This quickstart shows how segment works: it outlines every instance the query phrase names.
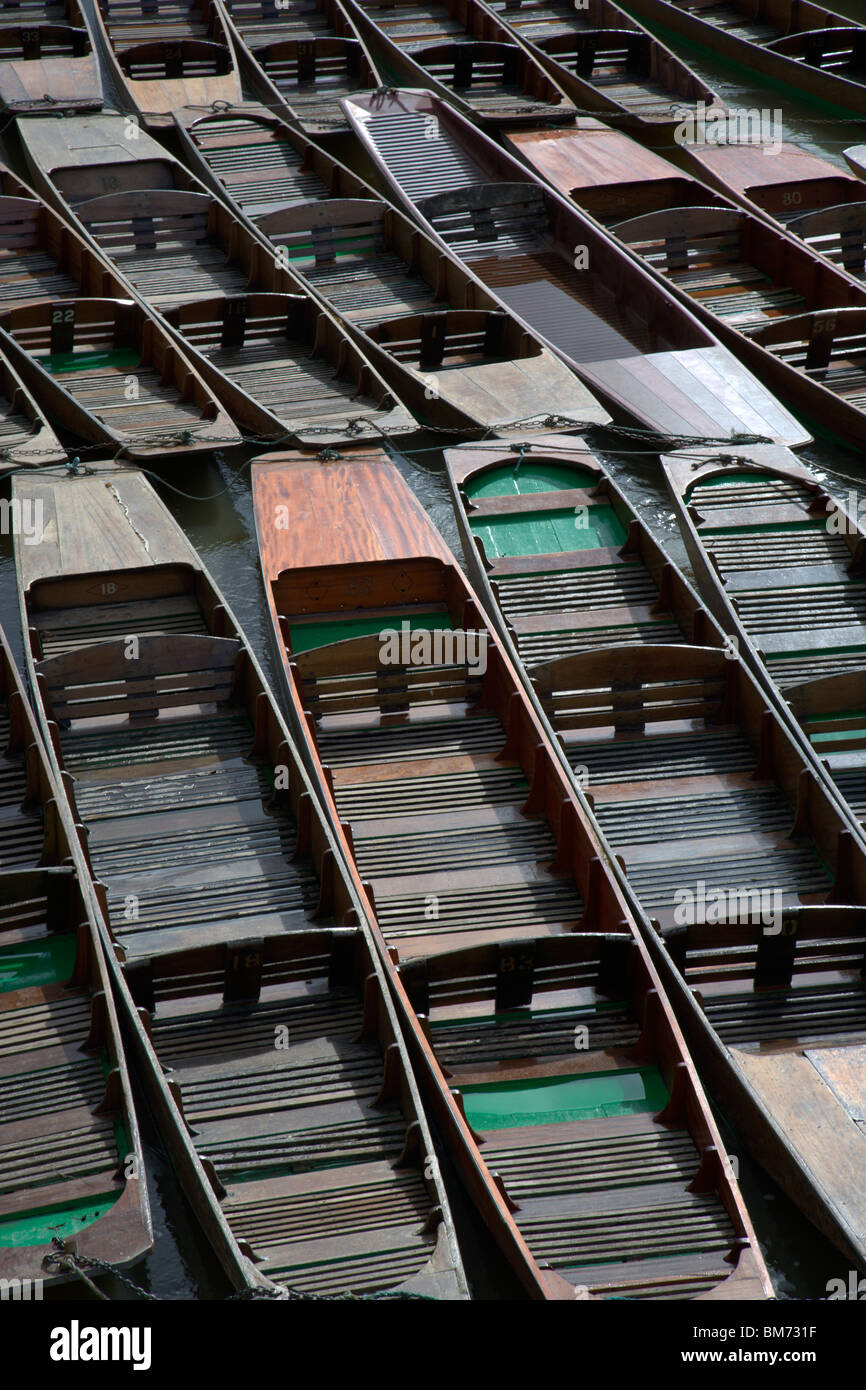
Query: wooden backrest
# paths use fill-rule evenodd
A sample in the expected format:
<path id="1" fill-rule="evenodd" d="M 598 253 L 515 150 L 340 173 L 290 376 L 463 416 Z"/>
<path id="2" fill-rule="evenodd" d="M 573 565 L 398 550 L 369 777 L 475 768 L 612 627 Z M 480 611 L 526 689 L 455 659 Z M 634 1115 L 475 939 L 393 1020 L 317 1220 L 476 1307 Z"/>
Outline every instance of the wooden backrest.
<path id="1" fill-rule="evenodd" d="M 386 239 L 385 226 L 386 204 L 372 199 L 325 199 L 277 211 L 258 219 L 257 226 L 281 251 L 284 247 L 291 265 L 308 272 L 313 266 L 327 265 L 346 260 L 363 261 L 367 256 L 379 254 Z"/>
<path id="2" fill-rule="evenodd" d="M 526 64 L 523 52 L 514 45 L 492 42 L 474 42 L 456 43 L 440 42 L 412 50 L 411 57 L 432 76 L 438 80 L 459 89 L 468 89 L 474 84 L 498 83 L 512 85 L 519 84 Z"/>
<path id="3" fill-rule="evenodd" d="M 348 38 L 317 38 L 301 40 L 288 40 L 253 48 L 252 52 L 270 78 L 280 89 L 308 84 L 332 82 L 343 75 L 360 81 L 363 57 L 363 52 L 359 41 Z"/>
<path id="4" fill-rule="evenodd" d="M 102 246 L 109 247 L 112 255 L 123 250 L 126 242 L 138 247 L 149 244 L 155 248 L 162 241 L 202 240 L 207 230 L 208 214 L 213 200 L 209 194 L 168 188 L 156 190 L 149 188 L 105 194 L 79 203 L 75 211 Z"/>
<path id="5" fill-rule="evenodd" d="M 205 40 L 184 38 L 158 40 L 124 48 L 117 53 L 118 62 L 125 75 L 133 81 L 192 78 L 228 75 L 233 69 L 232 55 L 225 45 Z"/>
<path id="6" fill-rule="evenodd" d="M 578 32 L 543 38 L 537 44 L 542 51 L 573 69 L 578 77 L 591 80 L 597 69 L 605 68 L 607 74 L 611 68 L 632 72 L 648 72 L 650 62 L 650 39 L 648 34 L 626 30 L 606 29 Z"/>
<path id="7" fill-rule="evenodd" d="M 460 633 L 444 629 L 440 636 L 430 633 L 431 662 L 419 665 L 389 659 L 389 650 L 394 645 L 378 634 L 339 641 L 298 654 L 292 658 L 293 669 L 301 682 L 305 707 L 318 719 L 330 715 L 362 712 L 397 715 L 421 704 L 458 701 L 473 703 L 481 694 L 482 676 L 473 673 L 467 663 L 447 659 L 457 651 Z M 381 628 L 399 633 L 399 625 L 384 617 Z M 445 660 L 435 660 L 440 651 Z"/>
<path id="8" fill-rule="evenodd" d="M 663 260 L 670 270 L 684 269 L 691 264 L 707 260 L 735 262 L 742 258 L 742 241 L 746 223 L 746 214 L 737 210 L 711 207 L 689 207 L 655 211 L 617 223 L 612 228 L 618 237 L 650 261 Z"/>
<path id="9" fill-rule="evenodd" d="M 205 636 L 158 636 L 127 637 L 60 654 L 36 664 L 37 675 L 49 715 L 58 722 L 91 719 L 156 717 L 165 708 L 227 703 L 232 696 L 243 650 L 238 640 Z"/>
<path id="10" fill-rule="evenodd" d="M 91 49 L 88 33 L 84 28 L 69 25 L 43 24 L 32 26 L 3 26 L 0 30 L 0 52 L 3 62 L 13 62 L 18 59 L 26 61 L 45 61 L 53 59 L 71 57 L 83 57 L 90 53 Z"/>
<path id="11" fill-rule="evenodd" d="M 548 218 L 542 189 L 532 184 L 482 183 L 475 186 L 438 193 L 418 200 L 418 211 L 457 254 L 470 259 L 482 256 L 523 254 L 538 250 L 540 239 L 549 233 Z"/>
<path id="12" fill-rule="evenodd" d="M 480 1011 L 492 1001 L 497 1012 L 531 1007 L 535 1003 L 542 1007 L 546 993 L 592 988 L 605 995 L 627 996 L 627 969 L 636 949 L 629 933 L 609 934 L 582 931 L 561 936 L 487 944 L 401 962 L 399 974 L 416 1014 L 424 1014 L 468 1003 L 478 1004 Z"/>
<path id="13" fill-rule="evenodd" d="M 709 721 L 733 717 L 735 662 L 727 660 L 723 653 L 714 649 L 679 646 L 646 645 L 591 650 L 563 657 L 532 668 L 532 680 L 547 713 L 557 731 L 605 728 L 613 728 L 618 732 L 640 732 L 649 723 L 703 719 Z"/>
<path id="14" fill-rule="evenodd" d="M 513 323 L 503 312 L 463 310 L 400 316 L 364 326 L 369 337 L 388 351 L 399 361 L 423 371 L 432 371 L 439 367 L 538 355 L 542 349 L 526 332 L 512 333 Z"/>

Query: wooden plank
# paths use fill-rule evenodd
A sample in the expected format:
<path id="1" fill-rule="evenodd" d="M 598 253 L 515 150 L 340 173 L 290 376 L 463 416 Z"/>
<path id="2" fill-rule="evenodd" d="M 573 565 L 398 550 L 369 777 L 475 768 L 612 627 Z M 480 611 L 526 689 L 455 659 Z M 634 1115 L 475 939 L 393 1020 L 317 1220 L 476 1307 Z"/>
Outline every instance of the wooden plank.
<path id="1" fill-rule="evenodd" d="M 866 1136 L 857 1125 L 834 1090 L 806 1055 L 791 1051 L 764 1055 L 731 1047 L 733 1059 L 783 1132 L 807 1176 L 850 1233 L 850 1238 L 862 1249 L 866 1240 L 866 1185 L 862 1182 L 866 1161 Z M 841 1077 L 841 1067 L 830 1062 L 834 1076 Z"/>

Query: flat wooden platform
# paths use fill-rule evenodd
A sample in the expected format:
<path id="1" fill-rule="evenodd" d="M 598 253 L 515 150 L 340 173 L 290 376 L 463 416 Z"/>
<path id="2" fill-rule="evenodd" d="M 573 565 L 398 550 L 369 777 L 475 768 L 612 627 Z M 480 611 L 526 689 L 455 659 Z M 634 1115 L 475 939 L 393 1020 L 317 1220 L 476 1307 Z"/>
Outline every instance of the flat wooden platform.
<path id="1" fill-rule="evenodd" d="M 734 1060 L 781 1127 L 811 1179 L 824 1192 L 825 1200 L 837 1210 L 841 1219 L 863 1245 L 866 1240 L 866 1187 L 862 1178 L 866 1167 L 866 1047 L 860 1045 L 763 1054 L 731 1048 Z"/>
<path id="2" fill-rule="evenodd" d="M 92 474 L 76 479 L 71 487 L 69 477 L 19 476 L 14 481 L 15 497 L 42 503 L 43 531 L 40 541 L 19 547 L 19 561 L 23 583 L 28 587 L 39 579 L 179 563 L 200 567 L 196 553 L 179 528 L 172 523 L 143 476 L 137 470 L 99 463 L 90 465 Z"/>
<path id="3" fill-rule="evenodd" d="M 431 522 L 424 508 L 403 484 L 398 470 L 382 451 L 354 454 L 330 463 L 290 452 L 264 456 L 252 462 L 252 486 L 264 572 L 272 579 L 287 568 L 296 569 L 430 556 L 454 566 L 454 557 Z"/>

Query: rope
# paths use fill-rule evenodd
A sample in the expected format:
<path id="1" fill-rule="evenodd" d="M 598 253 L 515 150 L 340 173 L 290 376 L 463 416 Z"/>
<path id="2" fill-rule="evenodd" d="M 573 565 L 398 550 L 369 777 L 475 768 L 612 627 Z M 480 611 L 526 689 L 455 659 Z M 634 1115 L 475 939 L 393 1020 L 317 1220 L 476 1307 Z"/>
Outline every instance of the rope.
<path id="1" fill-rule="evenodd" d="M 77 1275 L 100 1301 L 111 1301 L 109 1295 L 102 1291 L 89 1276 L 88 1270 L 94 1269 L 110 1274 L 138 1297 L 151 1302 L 165 1301 L 133 1282 L 117 1266 L 93 1256 L 84 1257 L 68 1249 L 60 1238 L 55 1236 L 52 1241 L 54 1249 L 44 1260 L 44 1267 L 48 1270 Z M 290 1301 L 432 1301 L 427 1295 L 401 1292 L 387 1293 L 357 1294 L 347 1291 L 339 1294 L 323 1295 L 307 1293 L 288 1287 L 255 1285 L 227 1296 L 226 1301 L 251 1301 L 260 1299 Z"/>

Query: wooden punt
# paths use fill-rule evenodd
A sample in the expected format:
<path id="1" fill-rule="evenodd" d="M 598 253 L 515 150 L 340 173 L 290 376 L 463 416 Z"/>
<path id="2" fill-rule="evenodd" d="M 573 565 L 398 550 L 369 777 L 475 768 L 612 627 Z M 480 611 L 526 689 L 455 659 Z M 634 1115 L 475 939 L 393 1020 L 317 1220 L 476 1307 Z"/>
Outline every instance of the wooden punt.
<path id="1" fill-rule="evenodd" d="M 0 350 L 48 417 L 80 439 L 109 446 L 130 460 L 169 461 L 241 443 L 237 429 L 160 321 L 135 300 L 84 298 L 30 303 L 0 312 Z"/>
<path id="2" fill-rule="evenodd" d="M 241 111 L 221 112 L 201 117 L 186 126 L 178 122 L 178 135 L 185 159 L 208 188 L 228 203 L 236 215 L 253 221 L 285 207 L 325 198 L 370 196 L 368 185 L 332 156 L 280 118 L 262 109 L 245 109 Z"/>
<path id="3" fill-rule="evenodd" d="M 866 441 L 866 286 L 763 216 L 746 211 L 696 181 L 677 176 L 673 166 L 643 151 L 635 151 L 634 184 L 643 184 L 639 213 L 606 225 L 610 234 L 675 291 L 767 387 L 811 422 L 857 449 Z M 520 131 L 509 137 L 530 164 L 582 205 L 582 183 L 588 184 L 597 205 L 600 185 L 613 185 L 614 196 L 622 196 L 612 169 L 600 163 L 600 150 L 621 146 L 621 160 L 629 161 L 633 142 L 619 132 L 569 132 L 567 140 L 554 140 L 559 131 L 528 137 Z"/>
<path id="4" fill-rule="evenodd" d="M 0 109 L 15 115 L 101 109 L 103 102 L 102 79 L 89 28 L 80 0 L 19 0 L 18 4 L 4 5 L 0 33 Z"/>
<path id="5" fill-rule="evenodd" d="M 39 467 L 66 462 L 67 453 L 48 421 L 47 415 L 38 404 L 10 359 L 0 350 L 0 476 L 21 467 Z"/>
<path id="6" fill-rule="evenodd" d="M 866 1256 L 861 1172 L 864 1159 L 862 1060 L 866 1030 L 864 841 L 793 725 L 780 714 L 678 572 L 628 512 L 583 441 L 551 436 L 527 440 L 519 454 L 493 442 L 448 450 L 447 461 L 467 563 L 483 586 L 502 641 L 515 645 L 572 786 L 585 789 L 605 851 L 622 867 L 623 881 L 706 1083 L 755 1156 L 811 1219 L 859 1265 Z M 562 654 L 535 645 L 526 616 L 537 612 L 545 629 L 565 633 Z M 765 533 L 744 525 L 743 553 L 762 563 Z M 568 635 L 598 621 L 598 645 Z"/>
<path id="7" fill-rule="evenodd" d="M 355 441 L 407 435 L 417 428 L 414 418 L 399 402 L 379 374 L 334 319 L 310 294 L 256 294 L 200 300 L 164 311 L 164 319 L 178 333 L 197 371 L 245 434 L 302 445 L 334 447 Z"/>
<path id="8" fill-rule="evenodd" d="M 759 448 L 738 450 L 736 458 L 726 461 L 709 450 L 692 451 L 687 459 L 674 453 L 661 458 L 666 479 L 693 568 L 714 614 L 726 630 L 736 634 L 749 663 L 781 689 L 866 668 L 866 587 L 858 558 L 866 542 L 859 520 L 831 498 L 824 486 L 785 449 Z"/>
<path id="9" fill-rule="evenodd" d="M 388 78 L 402 86 L 429 88 L 488 131 L 547 122 L 574 122 L 575 105 L 525 44 L 515 41 L 514 35 L 478 0 L 403 0 L 397 5 L 381 0 L 361 5 L 352 0 L 344 0 L 345 7 Z"/>
<path id="10" fill-rule="evenodd" d="M 0 758 L 0 1270 L 5 1298 L 42 1296 L 18 1280 L 52 1283 L 69 1277 L 58 1261 L 57 1239 L 69 1253 L 123 1267 L 134 1263 L 151 1248 L 153 1237 L 140 1139 L 103 946 L 88 894 L 82 856 L 5 636 L 0 629 L 0 727 L 4 752 Z"/>
<path id="11" fill-rule="evenodd" d="M 346 124 L 340 100 L 362 89 L 382 86 L 382 80 L 367 47 L 341 0 L 289 0 L 277 10 L 273 5 L 256 0 L 216 0 L 234 43 L 247 89 L 261 104 L 283 115 L 310 134 L 344 131 Z"/>
<path id="12" fill-rule="evenodd" d="M 712 646 L 722 643 L 722 636 L 706 609 L 635 512 L 606 469 L 581 437 L 534 435 L 514 453 L 497 440 L 445 450 L 448 483 L 470 579 L 490 615 L 501 614 L 516 657 L 527 667 L 593 648 L 643 644 Z"/>
<path id="13" fill-rule="evenodd" d="M 21 123 L 21 139 L 41 194 L 75 222 L 141 298 L 158 308 L 216 294 L 237 295 L 250 288 L 289 291 L 297 287 L 292 279 L 275 271 L 273 258 L 260 238 L 144 130 L 133 141 L 126 138 L 126 119 L 118 115 L 53 122 L 32 120 Z"/>
<path id="14" fill-rule="evenodd" d="M 445 1190 L 429 1157 L 435 1153 L 379 960 L 364 929 L 362 908 L 264 677 L 228 606 L 184 536 L 141 473 L 99 463 L 84 476 L 14 481 L 14 498 L 43 504 L 46 522 L 41 543 L 16 549 L 27 659 L 43 725 L 82 834 L 101 912 L 116 938 L 125 970 L 115 980 L 136 1050 L 138 1069 L 184 1191 L 236 1288 L 276 1287 L 319 1296 L 399 1290 L 446 1298 L 467 1296 Z"/>
<path id="15" fill-rule="evenodd" d="M 435 96 L 404 91 L 376 94 L 346 102 L 348 118 L 396 196 L 411 213 L 514 313 L 573 368 L 612 410 L 660 434 L 720 439 L 743 434 L 799 446 L 810 437 L 665 286 L 587 217 Z"/>
<path id="16" fill-rule="evenodd" d="M 487 0 L 487 5 L 530 50 L 581 110 L 597 111 L 618 126 L 670 138 L 682 118 L 701 102 L 720 110 L 722 101 L 682 60 L 612 0 L 589 0 L 577 7 L 569 0 Z"/>
<path id="17" fill-rule="evenodd" d="M 770 1291 L 730 1169 L 657 977 L 603 859 L 596 854 L 586 814 L 571 793 L 506 655 L 447 547 L 394 466 L 380 453 L 360 452 L 330 464 L 281 453 L 252 461 L 253 496 L 265 584 L 283 684 L 295 728 L 306 738 L 308 762 L 383 940 L 400 967 L 394 985 L 429 1100 L 476 1206 L 531 1297 L 683 1297 L 760 1298 Z M 382 651 L 387 630 L 422 642 L 474 632 L 487 657 L 483 673 L 460 651 L 428 651 L 420 664 Z M 321 516 L 339 516 L 339 523 L 323 531 Z"/>
<path id="18" fill-rule="evenodd" d="M 628 9 L 663 35 L 684 40 L 712 52 L 714 58 L 734 63 L 839 113 L 866 114 L 866 27 L 808 0 L 774 0 L 756 5 L 754 0 L 628 0 Z"/>
<path id="19" fill-rule="evenodd" d="M 94 8 L 96 31 L 126 109 L 136 114 L 149 130 L 172 128 L 174 114 L 188 119 L 219 102 L 237 103 L 242 101 L 242 86 L 234 47 L 219 0 L 96 0 Z"/>
<path id="20" fill-rule="evenodd" d="M 257 225 L 304 287 L 328 306 L 374 366 L 420 421 L 450 429 L 488 432 L 524 428 L 529 421 L 608 423 L 610 416 L 568 366 L 558 361 L 534 334 L 457 261 L 442 242 L 427 235 L 393 206 L 374 197 L 324 200 L 285 209 L 259 218 Z"/>
<path id="21" fill-rule="evenodd" d="M 278 266 L 263 236 L 257 236 L 246 220 L 210 192 L 144 131 L 133 142 L 126 139 L 124 117 L 113 116 L 65 122 L 53 130 L 43 121 L 22 122 L 22 140 L 41 187 L 68 216 L 77 220 L 90 240 L 142 298 L 157 306 L 202 380 L 245 432 L 271 439 L 292 435 L 296 440 L 331 445 L 341 440 L 412 432 L 414 420 L 320 302 L 304 292 L 296 277 Z M 73 204 L 68 200 L 84 192 L 87 196 Z M 117 279 L 115 293 L 125 293 Z M 97 188 L 112 189 L 94 197 Z"/>
<path id="22" fill-rule="evenodd" d="M 862 181 L 831 163 L 785 141 L 780 148 L 748 144 L 688 145 L 681 148 L 696 176 L 754 212 L 767 214 L 858 280 L 866 279 L 866 190 Z"/>

